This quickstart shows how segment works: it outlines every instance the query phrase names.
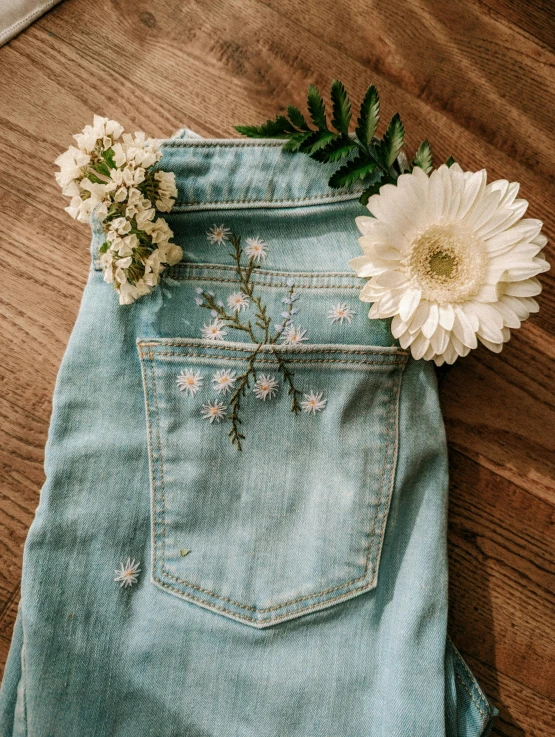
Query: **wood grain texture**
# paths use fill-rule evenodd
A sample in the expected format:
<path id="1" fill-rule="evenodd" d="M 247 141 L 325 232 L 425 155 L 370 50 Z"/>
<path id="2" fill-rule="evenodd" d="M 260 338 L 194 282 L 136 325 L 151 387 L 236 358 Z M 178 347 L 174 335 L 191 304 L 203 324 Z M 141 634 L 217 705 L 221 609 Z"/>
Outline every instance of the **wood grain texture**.
<path id="1" fill-rule="evenodd" d="M 309 81 L 327 90 L 332 77 L 340 77 L 356 100 L 373 81 L 381 92 L 385 116 L 400 111 L 412 148 L 427 136 L 439 161 L 451 154 L 468 170 L 487 166 L 490 177 L 518 180 L 532 216 L 541 218 L 551 242 L 555 240 L 555 143 L 555 12 L 549 0 L 304 0 L 97 0 L 66 0 L 0 50 L 0 207 L 1 223 L 0 303 L 4 346 L 0 377 L 0 453 L 2 472 L 0 515 L 0 656 L 4 662 L 17 606 L 22 547 L 43 480 L 42 461 L 55 378 L 77 311 L 88 268 L 89 230 L 69 219 L 53 176 L 53 161 L 95 112 L 117 118 L 126 128 L 164 137 L 186 124 L 204 136 L 232 137 L 232 124 L 260 122 L 294 102 L 302 106 Z M 481 349 L 453 367 L 442 382 L 441 393 L 450 450 L 450 629 L 454 640 L 501 713 L 494 734 L 510 737 L 548 737 L 555 734 L 555 525 L 554 273 L 542 275 L 541 311 L 516 331 L 500 356 Z"/>

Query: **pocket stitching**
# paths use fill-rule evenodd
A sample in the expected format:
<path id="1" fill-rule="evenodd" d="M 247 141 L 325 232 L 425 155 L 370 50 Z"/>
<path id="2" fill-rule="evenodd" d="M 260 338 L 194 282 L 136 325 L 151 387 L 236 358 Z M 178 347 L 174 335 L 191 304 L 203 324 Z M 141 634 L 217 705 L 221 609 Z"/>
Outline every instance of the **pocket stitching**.
<path id="1" fill-rule="evenodd" d="M 154 398 L 157 427 L 158 455 L 160 468 L 161 500 L 163 505 L 162 516 L 162 556 L 161 571 L 171 579 L 188 587 L 209 595 L 219 601 L 225 601 L 241 609 L 259 613 L 264 613 L 282 609 L 298 602 L 319 597 L 354 584 L 364 579 L 368 573 L 378 520 L 388 515 L 376 513 L 369 543 L 367 549 L 365 567 L 363 575 L 329 589 L 288 601 L 272 607 L 260 608 L 245 605 L 179 578 L 170 573 L 165 567 L 166 533 L 164 472 L 160 432 L 160 421 L 158 399 L 154 369 L 154 355 L 176 356 L 172 353 L 153 352 L 152 347 L 160 343 L 143 343 L 139 345 L 141 357 L 146 358 L 146 352 L 142 351 L 143 346 L 150 345 L 148 355 Z M 380 485 L 380 494 L 377 506 L 379 511 L 383 502 L 386 470 L 391 464 L 392 472 L 386 504 L 386 512 L 389 505 L 394 478 L 395 454 L 389 459 L 391 439 L 397 428 L 397 411 L 401 379 L 405 364 L 404 354 L 399 354 L 398 359 L 387 363 L 381 362 L 368 362 L 375 365 L 396 366 L 400 369 L 397 377 L 393 376 L 386 412 L 388 419 L 388 425 Z M 257 618 L 239 614 L 229 609 L 202 600 L 188 592 L 180 591 L 156 577 L 155 573 L 157 565 L 156 542 L 158 536 L 156 514 L 154 514 L 152 526 L 153 536 L 153 566 L 152 579 L 163 587 L 181 595 L 184 599 L 190 598 L 202 604 L 209 609 L 215 609 L 252 622 L 260 622 Z M 337 597 L 302 608 L 294 612 L 297 616 L 318 607 L 327 607 L 331 603 L 353 597 L 357 593 L 374 587 L 378 570 L 367 584 L 352 589 Z M 381 549 L 386 525 L 382 525 L 379 541 L 377 559 Z M 391 416 L 391 407 L 394 396 L 396 400 L 396 411 Z M 347 350 L 342 352 L 365 355 L 365 351 Z M 222 350 L 237 350 L 230 346 L 216 346 L 215 348 Z M 163 343 L 185 348 L 188 344 L 178 343 Z M 286 612 L 280 617 L 271 618 L 276 621 L 288 616 L 291 612 Z M 205 354 L 194 354 L 186 353 L 187 357 L 194 356 L 205 357 Z M 331 362 L 350 363 L 340 359 L 330 359 Z M 153 484 L 156 488 L 154 467 L 152 473 Z M 149 416 L 148 428 L 150 437 L 152 430 Z M 146 391 L 147 404 L 150 404 Z M 244 360 L 239 356 L 235 360 Z M 248 348 L 237 348 L 244 351 Z"/>

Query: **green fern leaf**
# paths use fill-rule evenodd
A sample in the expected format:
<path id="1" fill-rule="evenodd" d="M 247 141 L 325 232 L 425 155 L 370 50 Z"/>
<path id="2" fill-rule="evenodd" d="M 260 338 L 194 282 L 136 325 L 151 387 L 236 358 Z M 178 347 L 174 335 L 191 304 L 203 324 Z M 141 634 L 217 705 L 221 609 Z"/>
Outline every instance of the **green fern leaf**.
<path id="1" fill-rule="evenodd" d="M 311 158 L 323 163 L 329 163 L 339 161 L 356 148 L 356 145 L 353 140 L 348 137 L 342 136 L 331 142 L 327 146 L 312 153 Z"/>
<path id="2" fill-rule="evenodd" d="M 309 131 L 305 132 L 300 132 L 292 135 L 287 142 L 283 145 L 282 150 L 294 153 L 301 150 L 301 148 L 307 139 L 313 135 L 313 132 Z"/>
<path id="3" fill-rule="evenodd" d="M 412 165 L 421 168 L 427 175 L 433 168 L 433 162 L 432 153 L 428 141 L 424 140 L 421 144 L 413 160 Z"/>
<path id="4" fill-rule="evenodd" d="M 291 135 L 297 132 L 289 120 L 285 116 L 279 115 L 275 119 L 266 121 L 267 122 L 259 126 L 234 126 L 235 130 L 241 134 L 253 138 L 287 138 Z"/>
<path id="5" fill-rule="evenodd" d="M 376 170 L 373 174 L 371 178 L 371 184 L 363 192 L 359 199 L 360 203 L 365 206 L 367 205 L 369 200 L 371 196 L 378 193 L 382 185 L 383 181 L 383 172 Z"/>
<path id="6" fill-rule="evenodd" d="M 308 100 L 307 104 L 311 119 L 314 124 L 320 131 L 324 131 L 328 130 L 327 125 L 325 109 L 325 106 L 321 96 L 317 88 L 311 84 L 308 89 Z"/>
<path id="7" fill-rule="evenodd" d="M 348 135 L 349 126 L 351 118 L 351 104 L 344 86 L 339 80 L 334 79 L 331 86 L 331 94 L 333 117 L 331 123 L 339 132 L 346 136 Z"/>
<path id="8" fill-rule="evenodd" d="M 451 156 L 450 156 L 445 163 L 447 164 L 445 165 L 449 168 L 455 163 L 456 163 L 453 157 Z"/>
<path id="9" fill-rule="evenodd" d="M 404 129 L 399 115 L 397 112 L 393 117 L 383 137 L 381 149 L 381 159 L 388 170 L 393 164 L 404 144 Z"/>
<path id="10" fill-rule="evenodd" d="M 291 122 L 295 127 L 301 131 L 309 131 L 310 129 L 303 115 L 299 109 L 295 106 L 292 105 L 287 108 L 288 115 Z"/>
<path id="11" fill-rule="evenodd" d="M 336 171 L 329 180 L 329 186 L 333 188 L 339 188 L 349 186 L 355 182 L 363 179 L 374 171 L 376 163 L 365 156 L 359 155 Z"/>
<path id="12" fill-rule="evenodd" d="M 368 89 L 366 93 L 360 109 L 360 115 L 357 122 L 356 134 L 358 139 L 363 146 L 368 148 L 376 132 L 380 116 L 380 105 L 378 92 L 373 84 Z"/>

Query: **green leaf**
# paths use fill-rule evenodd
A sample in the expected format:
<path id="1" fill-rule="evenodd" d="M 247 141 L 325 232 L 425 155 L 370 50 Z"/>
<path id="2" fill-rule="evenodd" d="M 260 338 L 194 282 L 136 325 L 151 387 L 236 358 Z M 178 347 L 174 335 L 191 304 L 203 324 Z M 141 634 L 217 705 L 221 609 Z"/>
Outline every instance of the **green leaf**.
<path id="1" fill-rule="evenodd" d="M 113 149 L 111 147 L 103 152 L 102 151 L 102 156 L 110 168 L 115 168 L 114 153 Z"/>
<path id="2" fill-rule="evenodd" d="M 333 188 L 339 188 L 349 186 L 355 182 L 363 179 L 374 171 L 376 163 L 365 156 L 359 155 L 336 171 L 331 177 L 329 181 L 329 186 Z"/>
<path id="3" fill-rule="evenodd" d="M 422 169 L 428 174 L 433 168 L 433 162 L 431 150 L 428 141 L 424 140 L 421 144 L 413 160 L 412 165 L 417 166 Z"/>
<path id="4" fill-rule="evenodd" d="M 106 253 L 110 245 L 109 242 L 105 241 L 100 247 L 99 249 L 99 253 L 102 254 Z"/>
<path id="5" fill-rule="evenodd" d="M 311 134 L 309 138 L 303 143 L 299 149 L 302 153 L 306 153 L 311 156 L 315 153 L 323 149 L 339 137 L 338 134 L 328 130 L 326 131 L 317 131 Z"/>
<path id="6" fill-rule="evenodd" d="M 300 150 L 305 141 L 312 136 L 314 132 L 310 131 L 306 132 L 302 132 L 298 133 L 292 135 L 286 143 L 282 146 L 282 150 L 294 153 Z"/>
<path id="7" fill-rule="evenodd" d="M 278 115 L 275 119 L 266 121 L 267 122 L 259 126 L 234 126 L 235 130 L 241 134 L 253 138 L 286 138 L 297 132 L 289 120 L 284 115 Z"/>
<path id="8" fill-rule="evenodd" d="M 404 129 L 399 115 L 397 112 L 393 117 L 384 135 L 381 148 L 382 161 L 388 170 L 393 164 L 404 144 Z"/>
<path id="9" fill-rule="evenodd" d="M 339 161 L 350 153 L 356 146 L 355 142 L 351 139 L 349 137 L 341 136 L 323 148 L 318 150 L 311 154 L 311 157 L 317 161 L 324 163 L 329 163 Z"/>
<path id="10" fill-rule="evenodd" d="M 295 127 L 302 131 L 309 131 L 310 129 L 303 115 L 299 109 L 295 106 L 292 105 L 287 108 L 288 115 L 291 122 Z"/>
<path id="11" fill-rule="evenodd" d="M 379 121 L 380 113 L 380 105 L 378 92 L 373 84 L 368 89 L 366 93 L 360 109 L 360 115 L 358 119 L 358 126 L 356 129 L 357 138 L 364 147 L 368 148 L 376 132 Z"/>
<path id="12" fill-rule="evenodd" d="M 107 181 L 101 179 L 95 175 L 91 170 L 87 175 L 87 177 L 91 182 L 99 184 L 105 184 L 106 182 Z"/>
<path id="13" fill-rule="evenodd" d="M 321 96 L 317 88 L 311 84 L 308 89 L 308 108 L 310 115 L 312 121 L 320 131 L 325 131 L 328 129 L 326 119 L 325 106 Z"/>
<path id="14" fill-rule="evenodd" d="M 373 175 L 372 180 L 373 180 L 369 187 L 365 189 L 359 199 L 362 205 L 366 206 L 371 196 L 378 193 L 383 183 L 383 174 L 380 170 L 376 170 Z"/>
<path id="15" fill-rule="evenodd" d="M 451 156 L 450 156 L 445 163 L 448 168 L 449 168 L 455 163 L 456 163 L 453 157 Z"/>
<path id="16" fill-rule="evenodd" d="M 332 113 L 333 112 L 332 124 L 338 131 L 346 136 L 348 135 L 349 126 L 351 118 L 351 104 L 346 91 L 342 83 L 338 80 L 334 79 L 331 86 Z"/>

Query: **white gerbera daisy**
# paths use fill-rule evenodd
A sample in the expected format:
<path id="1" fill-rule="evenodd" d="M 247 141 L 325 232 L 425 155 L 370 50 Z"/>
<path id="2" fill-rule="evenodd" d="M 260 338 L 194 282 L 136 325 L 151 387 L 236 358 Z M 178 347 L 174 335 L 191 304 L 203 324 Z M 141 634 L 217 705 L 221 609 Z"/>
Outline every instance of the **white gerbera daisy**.
<path id="1" fill-rule="evenodd" d="M 202 417 L 209 420 L 210 424 L 214 422 L 219 423 L 225 417 L 225 413 L 228 408 L 220 401 L 213 402 L 209 402 L 203 405 L 202 406 L 201 413 Z"/>
<path id="2" fill-rule="evenodd" d="M 179 374 L 177 378 L 177 384 L 180 390 L 185 392 L 186 395 L 193 396 L 198 392 L 202 385 L 203 380 L 199 370 L 187 369 Z"/>
<path id="3" fill-rule="evenodd" d="M 115 569 L 116 576 L 113 581 L 120 583 L 120 587 L 129 587 L 136 583 L 138 579 L 138 575 L 141 571 L 139 562 L 128 558 L 126 562 L 121 564 L 119 569 Z"/>
<path id="4" fill-rule="evenodd" d="M 236 380 L 236 372 L 228 369 L 222 369 L 215 373 L 212 379 L 213 384 L 218 394 L 227 394 L 234 387 Z"/>
<path id="5" fill-rule="evenodd" d="M 308 394 L 304 394 L 304 399 L 301 403 L 301 407 L 303 411 L 309 414 L 314 414 L 321 411 L 325 408 L 327 401 L 326 399 L 322 399 L 323 393 L 321 392 L 310 391 Z"/>
<path id="6" fill-rule="evenodd" d="M 255 238 L 247 239 L 246 240 L 247 245 L 244 250 L 246 255 L 257 263 L 260 263 L 261 260 L 266 257 L 267 251 L 267 245 L 264 240 L 258 237 Z"/>
<path id="7" fill-rule="evenodd" d="M 332 324 L 338 322 L 342 325 L 345 320 L 349 324 L 351 324 L 353 318 L 356 313 L 350 308 L 348 304 L 339 302 L 331 307 L 328 312 L 328 317 Z"/>
<path id="8" fill-rule="evenodd" d="M 248 296 L 241 292 L 234 292 L 227 298 L 227 302 L 230 309 L 234 311 L 239 312 L 244 309 L 248 309 L 249 303 Z"/>
<path id="9" fill-rule="evenodd" d="M 293 324 L 289 324 L 283 331 L 282 336 L 284 345 L 298 345 L 307 340 L 306 335 L 307 331 L 298 326 L 294 326 Z"/>
<path id="10" fill-rule="evenodd" d="M 477 346 L 478 340 L 497 353 L 510 336 L 510 329 L 518 327 L 538 306 L 533 297 L 540 293 L 541 285 L 536 276 L 550 268 L 541 251 L 546 243 L 539 220 L 522 218 L 528 205 L 527 201 L 516 198 L 520 185 L 502 179 L 486 185 L 486 171 L 465 172 L 455 164 L 449 168 L 445 164 L 428 176 L 419 167 L 399 177 L 396 185 L 386 185 L 368 201 L 368 208 L 374 217 L 358 217 L 357 224 L 363 236 L 358 240 L 365 255 L 351 260 L 350 264 L 360 277 L 370 277 L 360 295 L 362 301 L 373 302 L 368 316 L 373 319 L 392 317 L 392 334 L 418 359 L 434 360 L 436 364 L 451 363 Z"/>
<path id="11" fill-rule="evenodd" d="M 278 381 L 269 375 L 261 374 L 254 385 L 253 391 L 256 397 L 264 401 L 267 399 L 272 399 L 277 392 L 278 386 Z"/>
<path id="12" fill-rule="evenodd" d="M 203 338 L 215 341 L 223 340 L 225 335 L 228 333 L 222 328 L 226 326 L 222 320 L 216 319 L 211 323 L 205 324 L 201 330 Z"/>
<path id="13" fill-rule="evenodd" d="M 229 236 L 231 235 L 232 231 L 226 227 L 225 228 L 223 224 L 219 226 L 214 225 L 207 233 L 207 237 L 209 242 L 213 244 L 221 245 L 225 242 L 229 240 Z"/>

